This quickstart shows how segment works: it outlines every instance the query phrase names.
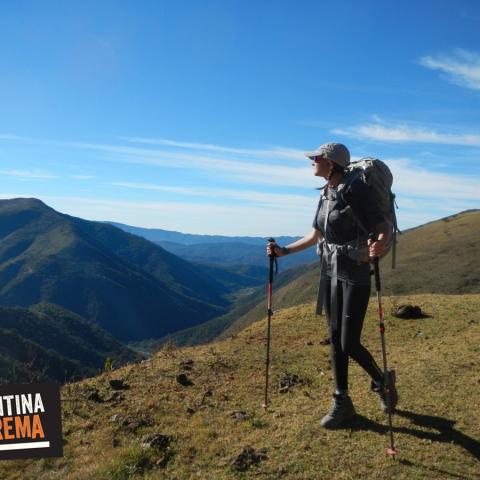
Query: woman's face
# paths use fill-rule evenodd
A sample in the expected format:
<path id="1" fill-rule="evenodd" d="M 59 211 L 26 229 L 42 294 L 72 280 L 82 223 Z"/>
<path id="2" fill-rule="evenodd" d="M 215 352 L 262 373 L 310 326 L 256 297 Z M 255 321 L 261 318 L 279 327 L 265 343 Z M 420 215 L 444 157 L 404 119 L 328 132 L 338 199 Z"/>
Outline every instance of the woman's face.
<path id="1" fill-rule="evenodd" d="M 325 157 L 318 156 L 311 158 L 313 173 L 315 176 L 319 176 L 327 178 L 332 164 L 332 162 Z"/>

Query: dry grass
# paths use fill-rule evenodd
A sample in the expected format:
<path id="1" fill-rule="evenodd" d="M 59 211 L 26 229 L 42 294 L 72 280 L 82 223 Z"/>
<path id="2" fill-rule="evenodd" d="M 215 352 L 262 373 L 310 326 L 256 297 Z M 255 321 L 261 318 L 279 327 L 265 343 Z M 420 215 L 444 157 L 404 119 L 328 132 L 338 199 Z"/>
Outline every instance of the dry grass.
<path id="1" fill-rule="evenodd" d="M 480 396 L 480 295 L 419 295 L 394 299 L 396 303 L 410 301 L 421 306 L 430 318 L 419 320 L 387 319 L 387 342 L 390 364 L 396 368 L 400 398 L 398 414 L 394 416 L 395 437 L 399 454 L 395 462 L 385 455 L 388 440 L 385 415 L 380 412 L 377 398 L 369 390 L 369 379 L 355 363 L 351 368 L 351 395 L 359 415 L 349 428 L 329 432 L 319 427 L 319 420 L 329 407 L 332 382 L 328 347 L 319 343 L 326 333 L 323 319 L 313 316 L 313 305 L 302 305 L 277 312 L 273 319 L 271 353 L 271 409 L 263 412 L 263 341 L 265 321 L 255 323 L 236 337 L 211 345 L 177 349 L 170 344 L 150 360 L 82 382 L 68 385 L 62 389 L 65 456 L 57 459 L 5 461 L 0 464 L 0 478 L 17 479 L 197 479 L 350 479 L 366 478 L 379 479 L 480 479 L 480 416 L 477 406 Z M 247 446 L 267 449 L 266 458 L 244 472 L 236 472 L 232 467 L 233 460 Z M 121 392 L 124 400 L 96 403 L 86 399 L 88 388 L 94 385 L 105 399 L 113 394 L 107 382 L 111 378 L 123 378 L 130 388 Z M 380 361 L 380 345 L 376 326 L 375 303 L 372 299 L 364 332 L 364 342 Z M 139 439 L 151 431 L 173 436 L 168 455 L 141 446 Z M 129 431 L 110 419 L 114 414 L 150 418 L 153 424 L 139 427 L 136 432 Z M 284 372 L 294 373 L 306 382 L 280 394 L 275 383 Z M 194 384 L 184 387 L 176 382 L 175 375 L 184 371 Z M 193 359 L 192 370 L 181 370 L 180 361 Z M 246 411 L 246 419 L 236 420 L 230 416 L 233 411 Z M 385 298 L 385 311 L 390 311 L 394 300 Z"/>

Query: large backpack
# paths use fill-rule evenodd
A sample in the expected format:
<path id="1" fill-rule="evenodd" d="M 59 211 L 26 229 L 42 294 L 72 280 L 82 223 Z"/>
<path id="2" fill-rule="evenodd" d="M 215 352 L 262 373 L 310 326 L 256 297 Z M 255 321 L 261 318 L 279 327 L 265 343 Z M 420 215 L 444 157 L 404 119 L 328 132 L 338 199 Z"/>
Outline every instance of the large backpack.
<path id="1" fill-rule="evenodd" d="M 367 157 L 351 163 L 346 167 L 345 172 L 344 188 L 356 179 L 359 178 L 369 186 L 374 200 L 385 219 L 390 225 L 392 235 L 388 244 L 382 257 L 386 255 L 391 248 L 392 251 L 392 268 L 395 268 L 396 254 L 397 232 L 401 233 L 398 228 L 395 210 L 395 195 L 391 190 L 393 182 L 393 176 L 390 170 L 386 164 L 377 158 Z M 353 211 L 354 218 L 359 226 L 365 233 L 369 233 L 357 216 Z"/>

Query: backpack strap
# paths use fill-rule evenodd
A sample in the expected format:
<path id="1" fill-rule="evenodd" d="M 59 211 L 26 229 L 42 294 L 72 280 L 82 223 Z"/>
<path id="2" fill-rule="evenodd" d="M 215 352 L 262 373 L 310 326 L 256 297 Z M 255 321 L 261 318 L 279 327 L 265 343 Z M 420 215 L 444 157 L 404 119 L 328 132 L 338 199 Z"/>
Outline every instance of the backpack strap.
<path id="1" fill-rule="evenodd" d="M 391 201 L 392 205 L 391 205 L 393 224 L 393 233 L 392 256 L 392 269 L 394 269 L 396 265 L 396 252 L 397 236 L 397 232 L 401 234 L 402 233 L 398 227 L 395 209 L 396 207 L 398 210 L 398 206 L 395 199 L 396 197 L 394 193 L 391 193 Z"/>
<path id="2" fill-rule="evenodd" d="M 327 282 L 330 282 L 330 318 L 331 328 L 336 330 L 338 327 L 338 297 L 337 266 L 337 249 L 327 250 L 325 243 L 324 248 L 322 253 L 320 274 L 317 298 L 316 314 L 321 316 L 324 304 Z M 331 278 L 328 280 L 327 271 L 327 263 L 326 256 L 331 255 L 330 259 L 331 263 Z"/>
<path id="3" fill-rule="evenodd" d="M 368 231 L 363 223 L 355 212 L 352 206 L 344 199 L 345 203 L 347 204 L 347 208 L 345 210 L 351 217 L 366 236 L 368 237 L 368 236 L 370 232 Z M 344 198 L 343 195 L 342 198 Z"/>
<path id="4" fill-rule="evenodd" d="M 317 295 L 316 314 L 318 315 L 322 315 L 327 278 L 327 262 L 325 258 L 325 252 L 322 252 L 320 270 L 319 283 Z"/>

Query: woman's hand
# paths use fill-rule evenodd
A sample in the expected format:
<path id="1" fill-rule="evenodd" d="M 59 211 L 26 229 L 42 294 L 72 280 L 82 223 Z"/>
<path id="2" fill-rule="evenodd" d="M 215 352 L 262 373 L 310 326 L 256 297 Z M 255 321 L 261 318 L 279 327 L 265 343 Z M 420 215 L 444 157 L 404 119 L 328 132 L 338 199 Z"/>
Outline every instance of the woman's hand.
<path id="1" fill-rule="evenodd" d="M 267 254 L 269 257 L 272 253 L 272 252 L 278 257 L 284 256 L 286 254 L 282 248 L 278 246 L 275 242 L 269 242 L 267 245 L 266 250 L 267 248 Z"/>
<path id="2" fill-rule="evenodd" d="M 388 236 L 384 233 L 379 233 L 377 240 L 373 241 L 372 239 L 368 239 L 369 255 L 370 258 L 380 257 L 384 252 L 388 242 Z"/>

